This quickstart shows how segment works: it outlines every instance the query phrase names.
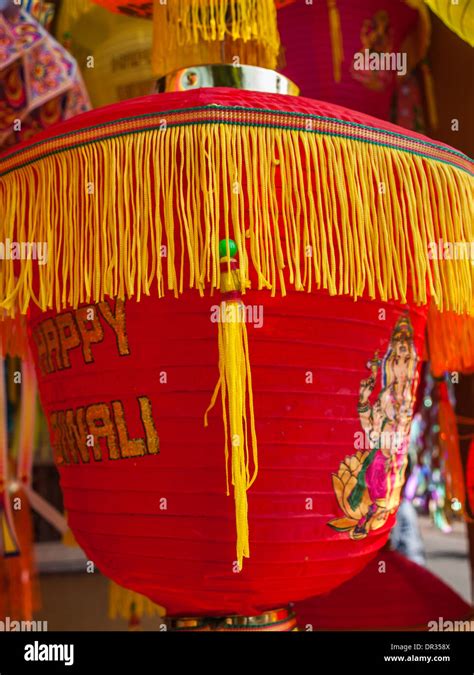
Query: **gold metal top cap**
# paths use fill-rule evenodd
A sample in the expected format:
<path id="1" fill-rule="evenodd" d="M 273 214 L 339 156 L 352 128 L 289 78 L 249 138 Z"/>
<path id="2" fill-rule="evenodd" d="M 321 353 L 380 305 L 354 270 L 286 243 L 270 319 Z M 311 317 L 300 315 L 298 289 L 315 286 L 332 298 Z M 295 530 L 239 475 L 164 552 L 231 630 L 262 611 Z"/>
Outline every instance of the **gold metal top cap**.
<path id="1" fill-rule="evenodd" d="M 286 77 L 276 71 L 255 66 L 243 65 L 217 64 L 213 65 L 204 65 L 180 69 L 159 79 L 156 84 L 155 93 L 186 91 L 206 87 L 227 87 L 265 93 L 277 93 L 298 96 L 300 91 L 296 84 Z"/>

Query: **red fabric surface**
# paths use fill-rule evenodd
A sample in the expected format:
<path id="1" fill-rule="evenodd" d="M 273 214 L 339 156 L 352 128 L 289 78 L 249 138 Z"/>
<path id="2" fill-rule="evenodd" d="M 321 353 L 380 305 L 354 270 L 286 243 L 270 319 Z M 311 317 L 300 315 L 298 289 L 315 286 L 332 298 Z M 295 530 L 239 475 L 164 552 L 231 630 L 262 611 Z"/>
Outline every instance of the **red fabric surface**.
<path id="1" fill-rule="evenodd" d="M 100 439 L 102 460 L 60 466 L 61 482 L 71 526 L 80 545 L 101 571 L 119 583 L 140 592 L 165 606 L 170 614 L 249 614 L 328 591 L 360 571 L 386 540 L 395 517 L 357 542 L 327 526 L 331 519 L 342 516 L 332 487 L 332 476 L 346 455 L 354 454 L 354 434 L 361 431 L 356 409 L 361 379 L 368 376 L 367 363 L 376 350 L 384 353 L 402 306 L 394 304 L 294 292 L 283 298 L 262 291 L 246 293 L 245 305 L 264 305 L 263 327 L 248 326 L 260 463 L 259 476 L 249 492 L 250 558 L 245 560 L 242 573 L 231 570 L 235 555 L 235 520 L 233 496 L 225 496 L 224 438 L 220 404 L 211 412 L 209 428 L 203 427 L 203 417 L 218 377 L 217 325 L 210 321 L 210 308 L 218 301 L 189 291 L 179 298 L 128 300 L 125 307 L 129 355 L 119 355 L 115 334 L 98 312 L 104 340 L 91 345 L 91 362 L 85 363 L 81 345 L 68 350 L 69 367 L 46 375 L 38 371 L 41 398 L 48 418 L 55 411 L 120 400 L 125 412 L 129 439 L 145 436 L 136 397 L 149 397 L 160 442 L 160 454 L 117 460 L 109 459 L 104 438 Z M 417 353 L 422 355 L 425 309 L 411 310 Z M 33 330 L 54 312 L 42 314 L 32 308 L 29 327 Z M 313 384 L 305 383 L 307 371 L 313 372 Z M 379 309 L 386 309 L 386 320 L 379 320 Z M 313 510 L 305 508 L 307 498 L 313 499 Z M 33 351 L 38 365 L 38 348 L 32 339 Z M 167 383 L 159 382 L 162 371 L 167 372 Z M 159 510 L 162 498 L 167 500 L 167 510 Z"/>
<path id="2" fill-rule="evenodd" d="M 428 622 L 467 620 L 471 613 L 471 608 L 457 593 L 431 572 L 394 551 L 384 550 L 377 555 L 360 574 L 328 594 L 297 603 L 295 608 L 300 630 L 391 630 L 412 629 L 429 630 Z M 382 562 L 385 562 L 385 572 L 380 572 Z"/>
<path id="3" fill-rule="evenodd" d="M 91 0 L 94 2 L 104 7 L 110 11 L 124 14 L 130 16 L 134 16 L 139 18 L 150 19 L 153 14 L 153 0 L 136 0 L 130 1 L 124 0 Z"/>

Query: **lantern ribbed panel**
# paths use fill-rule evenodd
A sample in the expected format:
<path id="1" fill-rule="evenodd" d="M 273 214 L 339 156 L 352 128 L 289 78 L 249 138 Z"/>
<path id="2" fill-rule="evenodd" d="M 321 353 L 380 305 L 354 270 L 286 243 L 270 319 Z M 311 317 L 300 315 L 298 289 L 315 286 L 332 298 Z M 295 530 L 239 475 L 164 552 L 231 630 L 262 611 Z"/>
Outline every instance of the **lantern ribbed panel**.
<path id="1" fill-rule="evenodd" d="M 262 328 L 248 326 L 260 462 L 259 478 L 249 492 L 250 557 L 238 575 L 231 570 L 235 554 L 235 517 L 232 497 L 226 497 L 221 405 L 211 414 L 209 428 L 203 427 L 203 414 L 209 402 L 217 375 L 216 325 L 209 320 L 214 299 L 188 292 L 178 300 L 168 298 L 127 301 L 125 308 L 130 356 L 118 356 L 113 333 L 104 326 L 104 341 L 93 346 L 94 363 L 84 365 L 79 349 L 69 351 L 72 371 L 39 377 L 46 412 L 120 399 L 126 412 L 129 438 L 144 436 L 135 397 L 146 394 L 151 400 L 160 442 L 160 454 L 136 459 L 108 460 L 104 444 L 102 462 L 62 465 L 60 473 L 70 525 L 87 554 L 106 575 L 164 605 L 170 614 L 189 613 L 203 614 L 250 613 L 330 590 L 359 571 L 385 542 L 394 517 L 390 517 L 385 526 L 357 542 L 329 527 L 328 521 L 341 515 L 330 478 L 346 455 L 354 454 L 354 434 L 360 430 L 356 408 L 360 380 L 367 375 L 366 364 L 376 349 L 385 352 L 392 328 L 401 312 L 401 306 L 291 292 L 287 298 L 270 298 L 268 293 L 246 293 L 245 305 L 264 305 L 264 322 Z M 425 321 L 425 310 L 411 311 L 419 354 Z M 33 313 L 32 329 L 48 315 Z M 167 384 L 160 384 L 160 372 L 167 372 Z M 386 320 L 379 320 L 379 309 L 386 309 Z M 167 500 L 167 510 L 159 510 L 162 497 Z M 313 373 L 313 384 L 306 383 L 307 372 Z M 306 508 L 308 498 L 313 500 L 312 511 Z"/>

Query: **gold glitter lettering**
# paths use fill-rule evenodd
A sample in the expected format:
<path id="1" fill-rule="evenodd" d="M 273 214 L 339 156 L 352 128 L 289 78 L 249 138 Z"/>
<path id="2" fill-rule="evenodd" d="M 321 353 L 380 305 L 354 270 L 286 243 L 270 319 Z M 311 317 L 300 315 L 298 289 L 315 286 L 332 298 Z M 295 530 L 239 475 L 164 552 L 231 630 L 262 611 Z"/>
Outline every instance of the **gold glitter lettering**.
<path id="1" fill-rule="evenodd" d="M 117 428 L 122 459 L 123 458 L 142 456 L 146 453 L 145 443 L 143 439 L 129 439 L 124 414 L 123 404 L 119 401 L 114 401 L 112 404 L 112 408 L 114 415 L 114 420 Z"/>
<path id="2" fill-rule="evenodd" d="M 43 322 L 42 327 L 47 347 L 49 358 L 49 362 L 51 369 L 49 372 L 62 369 L 63 365 L 62 366 L 60 343 L 58 332 L 55 323 L 53 319 L 48 319 Z"/>
<path id="3" fill-rule="evenodd" d="M 82 340 L 82 347 L 84 359 L 86 363 L 91 363 L 93 360 L 91 345 L 102 341 L 104 337 L 104 333 L 96 309 L 92 306 L 90 306 L 81 308 L 76 311 L 76 318 L 81 336 Z M 89 318 L 91 313 L 92 313 L 93 318 Z"/>
<path id="4" fill-rule="evenodd" d="M 44 375 L 52 371 L 51 365 L 49 361 L 49 357 L 48 348 L 44 336 L 42 328 L 42 324 L 38 324 L 33 333 L 33 337 L 37 348 L 38 358 L 38 362 L 41 373 Z"/>
<path id="5" fill-rule="evenodd" d="M 128 341 L 128 337 L 126 332 L 125 303 L 123 300 L 117 299 L 115 305 L 115 314 L 112 310 L 108 302 L 105 301 L 98 304 L 99 309 L 104 319 L 112 329 L 116 336 L 118 351 L 121 356 L 128 355 L 130 354 Z"/>
<path id="6" fill-rule="evenodd" d="M 158 433 L 157 432 L 152 414 L 152 407 L 150 399 L 144 396 L 142 397 L 138 397 L 142 422 L 146 433 L 147 454 L 158 454 L 160 450 Z"/>
<path id="7" fill-rule="evenodd" d="M 120 456 L 115 429 L 111 416 L 109 407 L 105 403 L 100 403 L 89 406 L 86 411 L 86 419 L 88 428 L 95 439 L 94 446 L 94 457 L 96 460 L 101 459 L 100 445 L 98 439 L 105 437 L 110 459 L 118 459 Z"/>
<path id="8" fill-rule="evenodd" d="M 61 465 L 65 463 L 69 463 L 69 459 L 64 456 L 61 440 L 61 433 L 60 429 L 58 425 L 58 418 L 60 412 L 52 412 L 49 418 L 50 426 L 52 434 L 51 435 L 51 441 L 53 452 L 53 456 L 56 464 Z"/>
<path id="9" fill-rule="evenodd" d="M 90 461 L 90 456 L 89 449 L 87 445 L 87 430 L 85 420 L 85 411 L 83 407 L 79 407 L 74 414 L 74 410 L 66 410 L 66 424 L 71 440 L 75 447 L 75 454 L 76 458 L 78 449 L 82 462 L 87 463 Z M 100 447 L 98 450 L 99 456 L 93 456 L 97 460 L 101 460 Z"/>
<path id="10" fill-rule="evenodd" d="M 68 368 L 71 366 L 68 351 L 81 345 L 81 339 L 73 316 L 71 312 L 66 312 L 56 317 L 56 323 L 58 330 L 59 338 L 61 345 L 61 350 L 63 365 L 64 368 Z"/>

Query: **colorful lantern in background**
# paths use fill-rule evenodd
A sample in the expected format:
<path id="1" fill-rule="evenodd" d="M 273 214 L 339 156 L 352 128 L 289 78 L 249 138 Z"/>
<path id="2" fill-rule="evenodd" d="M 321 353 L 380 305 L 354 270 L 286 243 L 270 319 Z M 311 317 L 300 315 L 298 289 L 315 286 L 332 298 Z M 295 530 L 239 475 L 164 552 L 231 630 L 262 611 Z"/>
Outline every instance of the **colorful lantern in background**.
<path id="1" fill-rule="evenodd" d="M 92 101 L 95 107 L 151 93 L 153 91 L 156 79 L 152 73 L 151 60 L 153 27 L 150 21 L 133 18 L 110 12 L 88 0 L 82 0 L 78 5 L 68 2 L 62 3 L 56 31 L 57 38 L 66 45 L 77 60 L 82 72 Z"/>
<path id="2" fill-rule="evenodd" d="M 155 74 L 161 77 L 184 67 L 224 63 L 245 64 L 275 69 L 278 65 L 280 42 L 276 21 L 276 6 L 274 0 L 224 0 L 217 3 L 211 0 L 195 0 L 192 4 L 187 0 L 175 0 L 169 3 L 163 3 L 158 0 L 151 2 L 124 3 L 118 0 L 93 0 L 112 11 L 142 18 L 153 18 L 154 28 L 154 39 L 153 64 Z"/>
<path id="3" fill-rule="evenodd" d="M 23 10 L 32 16 L 49 32 L 51 32 L 52 25 L 55 17 L 56 7 L 55 3 L 42 0 L 23 0 L 21 4 Z M 70 2 L 74 2 L 74 0 L 70 0 Z"/>
<path id="4" fill-rule="evenodd" d="M 393 631 L 406 630 L 434 631 L 470 630 L 472 608 L 452 589 L 427 569 L 407 559 L 395 551 L 383 550 L 360 574 L 325 596 L 313 598 L 296 604 L 295 609 L 300 630 L 333 631 L 355 630 L 370 631 Z"/>
<path id="5" fill-rule="evenodd" d="M 470 315 L 461 315 L 445 311 L 441 317 L 438 310 L 434 306 L 430 308 L 428 319 L 429 354 L 432 371 L 436 377 L 446 372 L 461 372 L 467 374 L 474 372 L 474 318 Z M 471 242 L 466 250 L 473 246 Z M 464 255 L 468 260 L 470 255 Z"/>
<path id="6" fill-rule="evenodd" d="M 63 124 L 0 160 L 0 221 L 5 240 L 18 241 L 26 234 L 48 244 L 48 264 L 39 266 L 30 258 L 5 267 L 0 280 L 5 315 L 10 321 L 28 310 L 27 324 L 71 527 L 90 559 L 114 581 L 165 606 L 170 616 L 253 616 L 332 589 L 361 570 L 387 540 L 400 497 L 429 299 L 443 309 L 461 313 L 470 307 L 474 275 L 469 261 L 430 261 L 426 244 L 432 237 L 451 236 L 467 242 L 472 235 L 472 164 L 467 157 L 447 146 L 344 108 L 293 96 L 219 88 L 200 88 L 184 77 L 185 91 L 141 98 L 94 111 Z M 290 629 L 295 619 L 284 609 L 275 613 L 275 624 Z M 34 190 L 36 201 L 12 202 L 20 186 L 26 195 Z M 237 71 L 251 81 L 257 69 L 242 67 Z M 271 73 L 267 76 L 281 87 L 285 77 Z M 235 79 L 235 67 L 217 70 Z M 49 192 L 53 179 L 58 198 Z"/>
<path id="7" fill-rule="evenodd" d="M 451 0 L 425 0 L 427 4 L 434 13 L 453 31 L 460 37 L 474 47 L 474 7 L 471 0 L 458 0 L 454 2 Z"/>
<path id="8" fill-rule="evenodd" d="M 280 51 L 280 37 L 277 30 L 276 11 L 274 0 L 229 0 L 217 3 L 206 0 L 198 0 L 191 5 L 187 0 L 177 0 L 172 3 L 163 4 L 156 0 L 154 4 L 154 43 L 153 64 L 155 73 L 159 76 L 164 76 L 176 70 L 191 66 L 228 63 L 252 65 L 273 69 L 277 68 Z"/>
<path id="9" fill-rule="evenodd" d="M 67 119 L 90 108 L 88 97 L 75 61 L 47 32 L 32 16 L 22 11 L 4 13 L 0 12 L 0 31 L 2 46 L 0 50 L 0 146 L 7 146 L 30 138 L 39 131 L 50 126 L 63 119 Z"/>
<path id="10" fill-rule="evenodd" d="M 445 533 L 452 532 L 452 522 L 461 517 L 467 517 L 466 488 L 460 444 L 460 435 L 456 426 L 455 403 L 455 387 L 448 376 L 434 377 L 430 371 L 430 364 L 425 362 L 420 390 L 420 409 L 412 425 L 411 442 L 411 451 L 412 471 L 405 490 L 405 497 L 412 502 L 418 511 L 430 516 L 435 526 Z"/>
<path id="11" fill-rule="evenodd" d="M 397 0 L 366 0 L 356 3 L 349 0 L 329 0 L 310 4 L 298 1 L 279 12 L 279 27 L 285 50 L 286 66 L 282 72 L 299 84 L 303 95 L 325 100 L 373 115 L 381 119 L 395 121 L 405 127 L 419 131 L 424 129 L 423 101 L 426 105 L 432 129 L 436 126 L 436 114 L 430 73 L 425 60 L 431 33 L 429 13 L 422 0 L 411 0 L 404 2 Z M 410 75 L 420 63 L 424 82 L 424 98 L 418 94 L 414 79 Z M 398 113 L 394 117 L 394 100 L 399 98 Z"/>
<path id="12" fill-rule="evenodd" d="M 114 620 L 119 617 L 129 621 L 129 630 L 140 630 L 140 620 L 143 616 L 154 617 L 161 617 L 165 615 L 165 609 L 153 603 L 144 596 L 123 588 L 112 582 L 109 583 L 109 619 Z"/>
<path id="13" fill-rule="evenodd" d="M 456 421 L 456 417 L 454 409 L 454 401 L 450 400 L 448 388 L 446 381 L 440 381 L 438 385 L 439 407 L 439 436 L 442 459 L 445 465 L 446 481 L 446 498 L 454 513 L 460 514 L 465 514 L 466 488 L 463 472 L 463 466 L 460 451 L 459 436 Z"/>

